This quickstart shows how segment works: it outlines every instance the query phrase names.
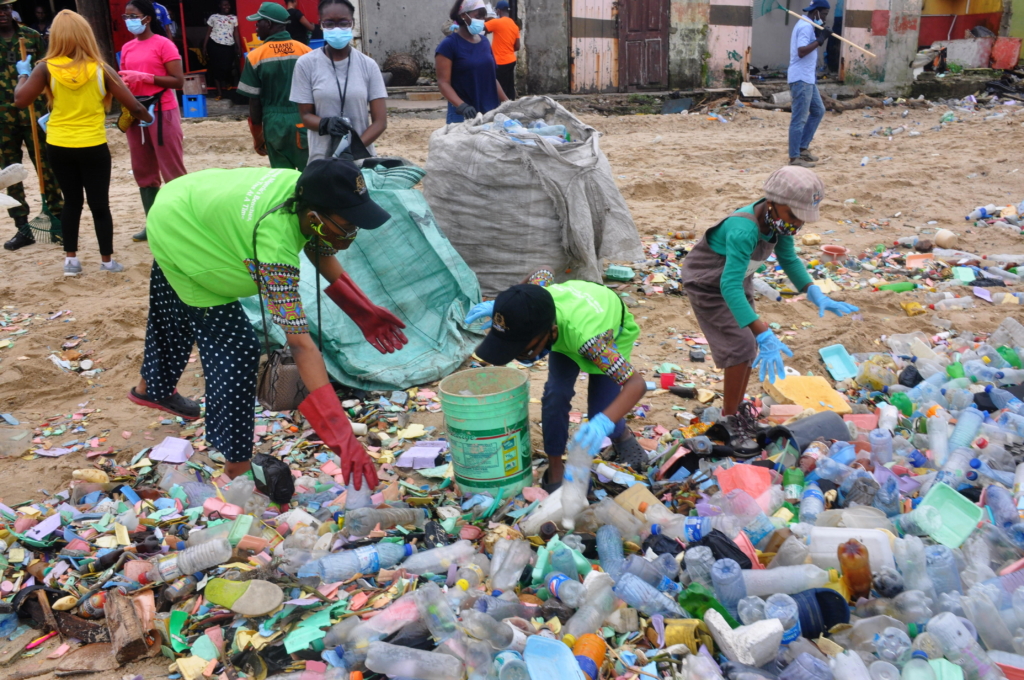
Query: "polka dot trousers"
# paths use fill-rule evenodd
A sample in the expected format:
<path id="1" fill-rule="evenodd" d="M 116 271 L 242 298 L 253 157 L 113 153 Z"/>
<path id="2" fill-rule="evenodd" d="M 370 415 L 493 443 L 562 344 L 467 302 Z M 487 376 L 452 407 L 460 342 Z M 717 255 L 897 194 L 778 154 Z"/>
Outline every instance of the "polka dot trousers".
<path id="1" fill-rule="evenodd" d="M 191 307 L 183 303 L 166 278 L 158 264 L 154 262 L 151 275 L 150 306 L 141 374 L 147 385 L 147 397 L 158 400 L 172 396 L 187 365 L 193 344 L 198 345 L 206 382 L 206 439 L 231 462 L 247 461 L 252 457 L 254 433 L 254 409 L 257 377 L 261 348 L 256 334 L 239 302 L 206 308 Z"/>

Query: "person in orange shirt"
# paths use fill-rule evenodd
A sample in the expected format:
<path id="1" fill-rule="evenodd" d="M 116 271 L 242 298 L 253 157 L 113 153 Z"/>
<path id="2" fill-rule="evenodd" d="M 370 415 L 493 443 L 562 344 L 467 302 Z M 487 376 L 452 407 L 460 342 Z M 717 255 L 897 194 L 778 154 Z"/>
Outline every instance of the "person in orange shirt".
<path id="1" fill-rule="evenodd" d="M 493 35 L 492 48 L 497 68 L 497 79 L 508 99 L 515 100 L 517 96 L 515 85 L 515 77 L 517 54 L 520 48 L 520 29 L 510 15 L 510 7 L 507 0 L 501 0 L 494 6 L 499 18 L 487 21 L 485 25 L 485 30 Z"/>

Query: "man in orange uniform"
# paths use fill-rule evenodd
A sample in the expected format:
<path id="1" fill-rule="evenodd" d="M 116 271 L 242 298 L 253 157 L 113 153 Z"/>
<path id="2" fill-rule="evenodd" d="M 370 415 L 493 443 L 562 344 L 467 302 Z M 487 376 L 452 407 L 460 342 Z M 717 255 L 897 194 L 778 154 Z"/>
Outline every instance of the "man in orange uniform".
<path id="1" fill-rule="evenodd" d="M 507 97 L 511 100 L 515 100 L 517 96 L 515 85 L 515 77 L 517 54 L 520 48 L 520 29 L 510 15 L 510 7 L 507 0 L 499 0 L 495 7 L 498 18 L 486 22 L 485 27 L 486 32 L 493 34 L 492 48 L 497 68 L 497 79 Z"/>

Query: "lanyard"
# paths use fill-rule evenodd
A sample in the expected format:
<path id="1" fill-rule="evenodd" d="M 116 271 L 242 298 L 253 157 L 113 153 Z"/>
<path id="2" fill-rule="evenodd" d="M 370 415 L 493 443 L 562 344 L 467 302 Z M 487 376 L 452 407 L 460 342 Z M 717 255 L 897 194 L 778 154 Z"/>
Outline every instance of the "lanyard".
<path id="1" fill-rule="evenodd" d="M 341 106 L 339 116 L 345 116 L 344 109 L 347 96 L 347 92 L 352 59 L 353 59 L 351 51 L 347 60 L 345 89 L 343 93 L 339 83 L 336 63 L 327 52 L 327 46 L 322 47 L 325 55 L 331 63 L 334 73 L 334 78 L 339 94 Z"/>

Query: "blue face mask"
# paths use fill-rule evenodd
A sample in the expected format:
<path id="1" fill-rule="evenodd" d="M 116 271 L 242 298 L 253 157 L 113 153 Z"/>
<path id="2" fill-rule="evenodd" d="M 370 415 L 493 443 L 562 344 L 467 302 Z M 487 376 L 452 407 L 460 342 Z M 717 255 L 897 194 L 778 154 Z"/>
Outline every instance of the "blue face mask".
<path id="1" fill-rule="evenodd" d="M 353 37 L 353 28 L 332 28 L 323 31 L 324 39 L 333 49 L 343 49 L 349 45 Z"/>
<path id="2" fill-rule="evenodd" d="M 475 35 L 479 35 L 483 33 L 485 29 L 485 21 L 478 19 L 472 19 L 468 27 L 467 27 L 470 34 Z"/>
<path id="3" fill-rule="evenodd" d="M 823 21 L 820 17 L 815 17 L 813 20 L 814 23 L 819 26 L 822 26 L 824 22 Z"/>
<path id="4" fill-rule="evenodd" d="M 139 35 L 145 32 L 145 27 L 142 20 L 143 19 L 133 18 L 125 20 L 127 30 L 134 35 Z"/>

